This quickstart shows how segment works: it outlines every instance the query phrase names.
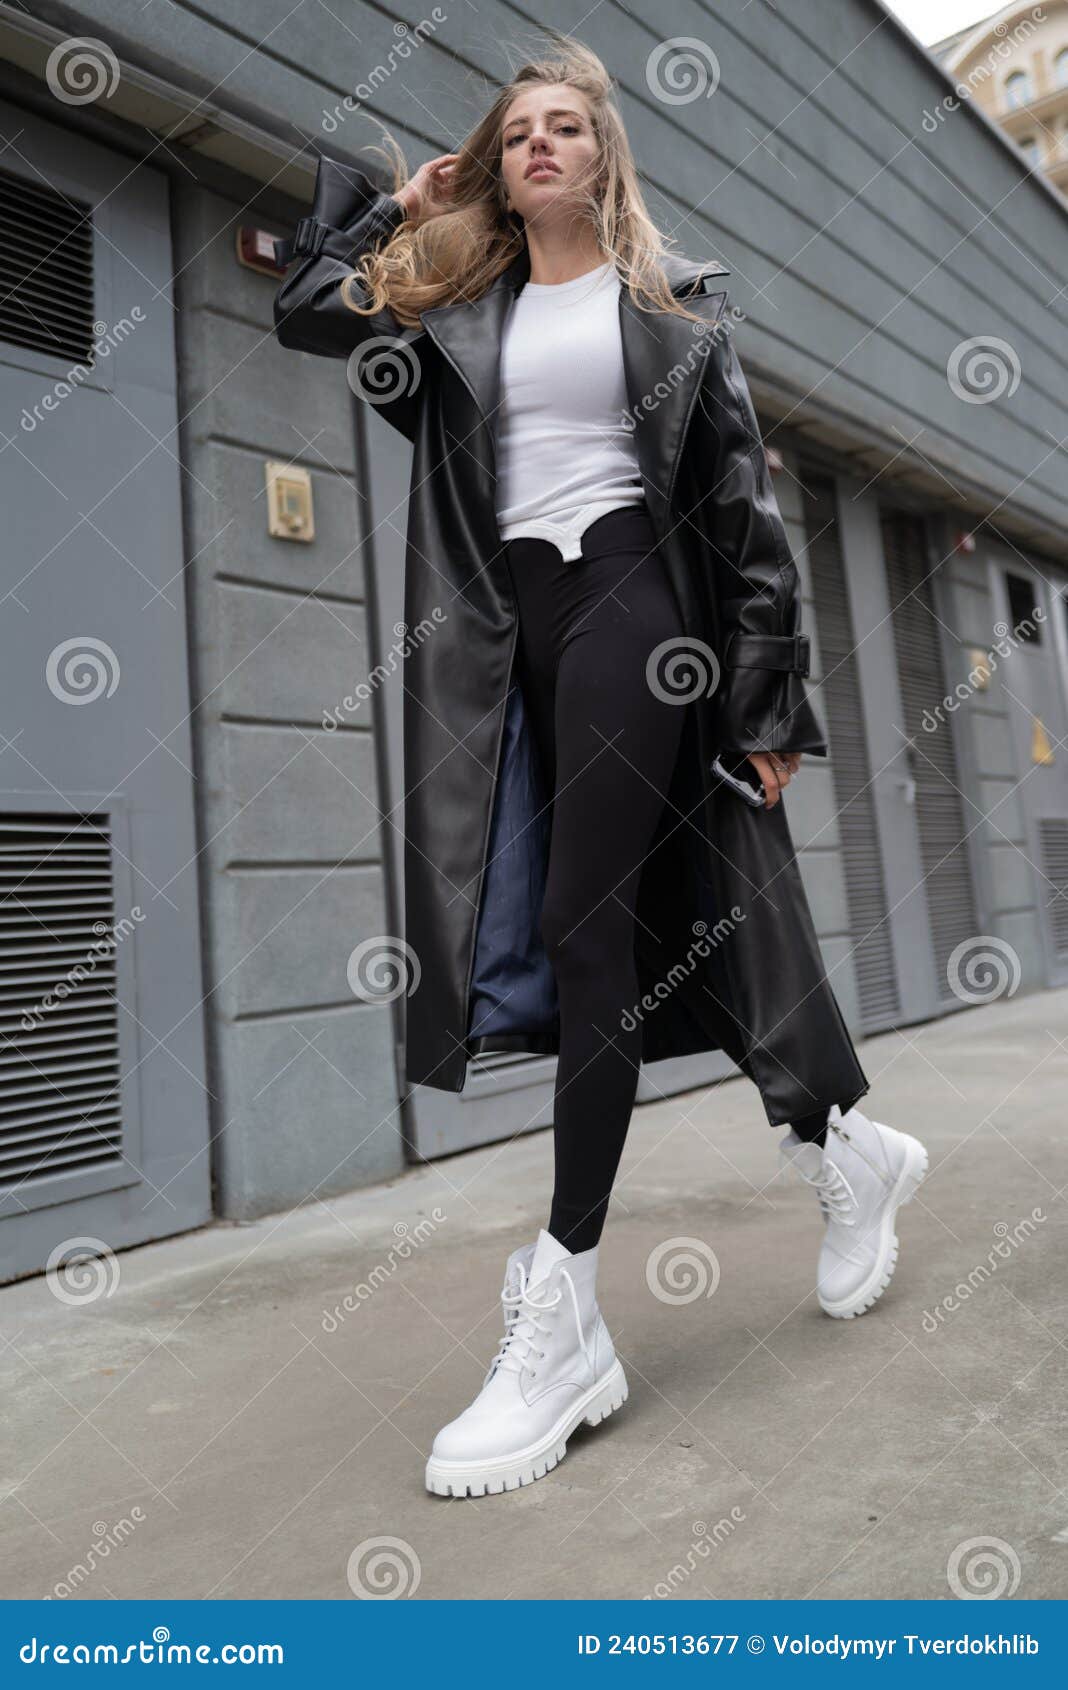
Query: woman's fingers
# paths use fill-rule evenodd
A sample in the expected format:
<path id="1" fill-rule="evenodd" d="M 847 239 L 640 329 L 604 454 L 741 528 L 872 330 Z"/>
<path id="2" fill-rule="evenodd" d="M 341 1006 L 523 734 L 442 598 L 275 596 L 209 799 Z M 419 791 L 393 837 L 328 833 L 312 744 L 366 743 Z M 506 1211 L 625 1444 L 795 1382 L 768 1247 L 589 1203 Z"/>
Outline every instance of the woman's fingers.
<path id="1" fill-rule="evenodd" d="M 764 791 L 767 808 L 772 808 L 780 801 L 781 795 L 800 765 L 800 753 L 752 753 L 748 759 L 753 765 L 759 775 Z"/>
<path id="2" fill-rule="evenodd" d="M 428 176 L 426 184 L 426 195 L 432 209 L 441 210 L 446 208 L 453 186 L 451 178 L 458 155 L 447 155 L 440 159 L 432 161 L 428 167 Z"/>

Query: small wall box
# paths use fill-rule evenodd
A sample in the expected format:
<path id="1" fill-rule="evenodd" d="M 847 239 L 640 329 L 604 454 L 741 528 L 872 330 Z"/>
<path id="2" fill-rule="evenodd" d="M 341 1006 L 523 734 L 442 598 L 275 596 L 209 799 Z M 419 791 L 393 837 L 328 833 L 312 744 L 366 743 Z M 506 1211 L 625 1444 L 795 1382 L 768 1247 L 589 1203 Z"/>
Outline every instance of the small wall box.
<path id="1" fill-rule="evenodd" d="M 314 540 L 314 516 L 310 473 L 306 469 L 275 461 L 267 461 L 265 465 L 269 524 L 269 533 L 272 537 L 307 542 Z"/>

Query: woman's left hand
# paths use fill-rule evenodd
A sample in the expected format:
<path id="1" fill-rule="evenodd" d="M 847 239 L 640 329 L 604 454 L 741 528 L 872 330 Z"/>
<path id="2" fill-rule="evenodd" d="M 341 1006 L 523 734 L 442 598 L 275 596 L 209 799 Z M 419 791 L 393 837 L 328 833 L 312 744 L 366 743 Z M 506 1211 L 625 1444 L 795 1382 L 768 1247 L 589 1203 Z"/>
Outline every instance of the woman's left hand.
<path id="1" fill-rule="evenodd" d="M 748 760 L 755 768 L 763 786 L 767 807 L 772 809 L 780 800 L 781 794 L 799 767 L 801 760 L 801 753 L 782 752 L 778 753 L 758 753 L 749 755 Z"/>

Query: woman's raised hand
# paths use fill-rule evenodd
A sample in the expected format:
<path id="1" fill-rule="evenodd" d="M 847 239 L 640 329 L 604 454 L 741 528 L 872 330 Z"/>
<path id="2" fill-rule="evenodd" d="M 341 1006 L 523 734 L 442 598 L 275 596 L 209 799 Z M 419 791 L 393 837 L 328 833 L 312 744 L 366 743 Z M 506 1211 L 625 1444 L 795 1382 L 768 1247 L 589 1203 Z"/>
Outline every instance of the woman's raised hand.
<path id="1" fill-rule="evenodd" d="M 425 221 L 450 209 L 451 174 L 460 155 L 449 153 L 423 163 L 408 183 L 394 196 L 402 205 L 409 221 L 416 223 Z"/>

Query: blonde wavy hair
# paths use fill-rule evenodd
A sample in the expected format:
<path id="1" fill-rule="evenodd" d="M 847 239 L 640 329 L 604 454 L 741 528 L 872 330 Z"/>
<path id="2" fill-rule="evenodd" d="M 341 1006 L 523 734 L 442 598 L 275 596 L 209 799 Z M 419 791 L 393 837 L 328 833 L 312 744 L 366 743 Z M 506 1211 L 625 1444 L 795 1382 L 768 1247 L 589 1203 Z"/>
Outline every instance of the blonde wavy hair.
<path id="1" fill-rule="evenodd" d="M 613 96 L 613 82 L 598 55 L 573 38 L 553 34 L 551 53 L 522 65 L 495 98 L 488 112 L 456 150 L 458 158 L 451 174 L 451 208 L 421 223 L 401 223 L 386 242 L 364 256 L 339 291 L 346 306 L 362 315 L 388 309 L 402 326 L 417 327 L 424 311 L 461 300 L 476 301 L 527 245 L 521 217 L 507 210 L 501 164 L 504 116 L 515 97 L 535 84 L 566 85 L 586 96 L 600 158 L 584 213 L 590 220 L 602 250 L 611 257 L 638 308 L 670 312 L 699 323 L 703 320 L 674 297 L 658 259 L 669 249 L 646 209 L 624 125 Z M 395 193 L 410 179 L 403 153 L 388 134 L 382 149 L 393 165 Z"/>

